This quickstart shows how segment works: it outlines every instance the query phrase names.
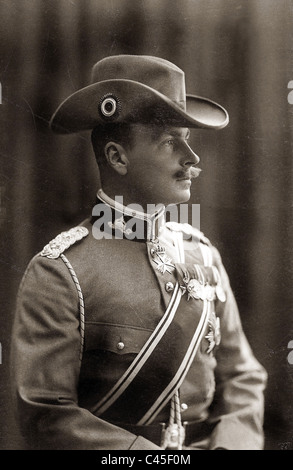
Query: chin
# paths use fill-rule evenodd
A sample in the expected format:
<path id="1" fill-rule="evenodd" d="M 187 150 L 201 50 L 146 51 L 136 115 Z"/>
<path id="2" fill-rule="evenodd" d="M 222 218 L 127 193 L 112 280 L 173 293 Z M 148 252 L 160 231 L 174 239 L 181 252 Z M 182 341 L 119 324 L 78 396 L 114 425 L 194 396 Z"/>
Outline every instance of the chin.
<path id="1" fill-rule="evenodd" d="M 152 198 L 148 198 L 150 199 L 156 204 L 162 204 L 165 206 L 171 205 L 175 205 L 188 202 L 191 196 L 190 186 L 182 188 L 182 186 L 179 190 L 178 186 L 174 188 L 170 186 L 167 192 L 165 189 L 164 193 L 156 194 L 157 195 L 152 194 Z"/>
<path id="2" fill-rule="evenodd" d="M 180 194 L 172 194 L 172 199 L 170 199 L 168 203 L 164 204 L 167 205 L 175 205 L 188 202 L 190 198 L 191 195 L 189 190 L 185 190 L 187 191 L 180 192 Z"/>
<path id="3" fill-rule="evenodd" d="M 178 193 L 178 195 L 176 204 L 185 203 L 189 201 L 191 196 L 190 190 L 189 189 L 185 191 L 184 191 L 179 195 Z"/>

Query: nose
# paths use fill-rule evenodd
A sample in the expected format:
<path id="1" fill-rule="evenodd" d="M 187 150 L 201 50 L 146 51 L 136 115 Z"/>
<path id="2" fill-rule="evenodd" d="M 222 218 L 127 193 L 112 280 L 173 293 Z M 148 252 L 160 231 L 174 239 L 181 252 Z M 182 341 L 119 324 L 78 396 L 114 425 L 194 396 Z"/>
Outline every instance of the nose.
<path id="1" fill-rule="evenodd" d="M 191 148 L 185 140 L 183 143 L 182 141 L 182 149 L 181 147 L 182 155 L 182 163 L 181 161 L 182 166 L 191 166 L 195 165 L 199 163 L 200 159 L 197 154 L 195 154 Z"/>

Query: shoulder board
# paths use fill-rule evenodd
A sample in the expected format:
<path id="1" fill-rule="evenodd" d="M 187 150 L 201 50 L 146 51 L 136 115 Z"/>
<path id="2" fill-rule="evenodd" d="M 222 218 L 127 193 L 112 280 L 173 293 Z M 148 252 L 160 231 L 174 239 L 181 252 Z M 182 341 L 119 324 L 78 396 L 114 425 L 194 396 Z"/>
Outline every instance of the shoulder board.
<path id="1" fill-rule="evenodd" d="M 82 226 L 78 226 L 66 231 L 62 232 L 55 238 L 48 243 L 43 249 L 40 254 L 41 256 L 46 257 L 51 259 L 55 259 L 59 257 L 62 253 L 72 245 L 83 238 L 89 234 L 88 229 Z"/>
<path id="2" fill-rule="evenodd" d="M 207 245 L 211 245 L 210 241 L 201 231 L 194 227 L 189 224 L 185 223 L 181 224 L 176 222 L 166 222 L 166 227 L 173 231 L 185 233 L 187 235 L 195 237 L 200 241 L 205 244 Z"/>

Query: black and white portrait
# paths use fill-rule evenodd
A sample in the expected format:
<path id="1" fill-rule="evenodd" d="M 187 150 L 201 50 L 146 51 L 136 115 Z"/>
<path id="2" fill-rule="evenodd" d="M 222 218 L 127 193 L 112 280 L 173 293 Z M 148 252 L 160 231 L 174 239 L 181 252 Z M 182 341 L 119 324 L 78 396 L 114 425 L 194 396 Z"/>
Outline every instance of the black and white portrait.
<path id="1" fill-rule="evenodd" d="M 0 132 L 0 286 L 2 309 L 0 320 L 0 449 L 99 450 L 172 450 L 293 450 L 293 176 L 293 8 L 291 0 L 85 0 L 0 0 Z"/>

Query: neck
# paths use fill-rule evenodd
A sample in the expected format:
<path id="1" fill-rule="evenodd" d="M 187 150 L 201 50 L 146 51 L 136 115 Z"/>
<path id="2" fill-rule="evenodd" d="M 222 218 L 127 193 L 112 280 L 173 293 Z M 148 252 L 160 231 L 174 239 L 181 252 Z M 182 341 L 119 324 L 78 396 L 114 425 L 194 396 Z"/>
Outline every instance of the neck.
<path id="1" fill-rule="evenodd" d="M 104 193 L 113 200 L 118 199 L 116 197 L 123 198 L 123 206 L 135 205 L 139 205 L 142 211 L 146 213 L 152 212 L 151 207 L 155 207 L 157 204 L 151 204 L 143 198 L 142 192 L 138 193 L 133 188 L 129 187 L 125 187 L 125 182 L 122 184 L 120 184 L 119 180 L 114 182 L 112 178 L 112 181 L 108 182 L 104 181 L 102 185 Z M 159 205 L 162 206 L 162 204 Z"/>

